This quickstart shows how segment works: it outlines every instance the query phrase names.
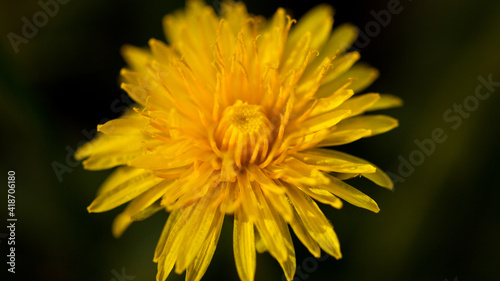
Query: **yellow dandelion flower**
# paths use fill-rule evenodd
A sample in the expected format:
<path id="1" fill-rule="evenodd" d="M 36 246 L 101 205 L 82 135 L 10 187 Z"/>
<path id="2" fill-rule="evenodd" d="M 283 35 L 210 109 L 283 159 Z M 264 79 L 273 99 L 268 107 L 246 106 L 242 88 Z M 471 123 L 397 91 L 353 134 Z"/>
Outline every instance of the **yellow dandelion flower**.
<path id="1" fill-rule="evenodd" d="M 155 250 L 154 261 L 158 263 L 157 280 L 165 280 L 173 269 L 179 274 L 186 271 L 186 280 L 201 280 L 215 251 L 224 217 L 229 214 L 234 216 L 233 245 L 236 267 L 241 280 L 253 281 L 256 267 L 256 252 L 268 252 L 279 262 L 288 280 L 293 280 L 296 264 L 289 226 L 314 257 L 320 257 L 321 250 L 338 259 L 341 255 L 339 242 L 331 224 L 317 205 L 316 201 L 338 208 L 342 208 L 342 200 L 377 213 L 379 209 L 374 200 L 343 181 L 361 175 L 383 187 L 392 188 L 391 180 L 378 168 L 365 160 L 326 147 L 340 145 L 385 132 L 397 126 L 397 120 L 383 115 L 361 115 L 366 112 L 401 105 L 401 100 L 393 96 L 374 93 L 353 96 L 368 86 L 378 75 L 377 70 L 365 64 L 356 63 L 360 57 L 359 53 L 346 51 L 358 35 L 355 27 L 346 23 L 332 31 L 334 9 L 324 4 L 311 10 L 296 23 L 281 7 L 268 22 L 260 16 L 249 15 L 244 4 L 228 2 L 223 3 L 220 18 L 211 7 L 199 1 L 188 1 L 186 9 L 165 17 L 163 21 L 168 44 L 151 38 L 148 50 L 125 45 L 123 54 L 129 66 L 121 71 L 122 87 L 138 105 L 119 118 L 98 126 L 99 135 L 75 153 L 88 170 L 106 169 L 119 166 L 103 184 L 94 200 L 88 208 L 89 212 L 104 212 L 131 201 L 113 223 L 113 234 L 118 237 L 134 221 L 141 220 L 162 209 L 170 213 Z"/>

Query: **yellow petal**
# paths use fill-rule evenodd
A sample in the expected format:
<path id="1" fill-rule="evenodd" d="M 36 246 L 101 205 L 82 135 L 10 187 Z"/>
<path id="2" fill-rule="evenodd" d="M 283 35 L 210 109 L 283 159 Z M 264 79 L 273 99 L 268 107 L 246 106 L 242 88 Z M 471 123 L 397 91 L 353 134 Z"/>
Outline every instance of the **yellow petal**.
<path id="1" fill-rule="evenodd" d="M 347 130 L 352 130 L 361 129 L 370 130 L 371 132 L 370 136 L 371 136 L 387 132 L 398 126 L 398 120 L 388 116 L 382 115 L 369 115 L 365 116 L 358 116 L 351 118 L 345 119 L 340 122 L 336 125 L 336 130 L 342 131 Z"/>
<path id="2" fill-rule="evenodd" d="M 292 208 L 286 197 L 280 194 L 277 194 L 268 190 L 264 188 L 265 189 L 262 189 L 265 195 L 266 199 L 269 203 L 269 205 L 273 206 L 282 218 L 287 222 L 291 222 L 293 218 Z"/>
<path id="3" fill-rule="evenodd" d="M 358 115 L 362 113 L 368 109 L 368 108 L 374 104 L 380 99 L 380 95 L 376 93 L 369 93 L 371 94 L 366 94 L 354 97 L 346 101 L 337 108 L 337 110 L 350 110 L 351 112 L 348 117 L 350 117 Z"/>
<path id="4" fill-rule="evenodd" d="M 186 281 L 198 281 L 202 278 L 208 267 L 210 263 L 216 248 L 219 239 L 223 221 L 223 214 L 216 214 L 216 219 L 213 221 L 217 223 L 213 228 L 213 231 L 209 235 L 203 243 L 203 248 L 199 252 L 197 256 L 191 264 L 187 269 L 186 274 Z"/>
<path id="5" fill-rule="evenodd" d="M 180 144 L 172 144 L 164 147 L 166 148 L 163 150 L 158 150 L 158 154 L 148 154 L 139 156 L 130 161 L 128 165 L 140 168 L 148 169 L 153 170 L 164 170 L 183 167 L 192 164 L 198 150 L 192 149 L 186 152 L 186 147 Z"/>
<path id="6" fill-rule="evenodd" d="M 308 232 L 324 251 L 337 259 L 341 259 L 340 245 L 338 238 L 333 229 L 333 227 L 314 201 L 308 196 L 297 190 L 293 187 L 288 187 L 287 193 L 290 199 Z"/>
<path id="7" fill-rule="evenodd" d="M 140 136 L 136 135 L 119 136 L 108 136 L 99 134 L 96 138 L 80 147 L 79 147 L 75 153 L 75 158 L 79 160 L 87 158 L 83 163 L 85 169 L 94 170 L 106 169 L 125 164 L 132 159 L 142 154 L 142 145 L 140 141 Z"/>
<path id="8" fill-rule="evenodd" d="M 358 33 L 358 29 L 351 24 L 343 24 L 335 28 L 332 33 L 330 38 L 323 48 L 320 52 L 320 56 L 332 57 L 338 53 L 341 53 L 347 50 L 353 44 L 357 37 Z"/>
<path id="9" fill-rule="evenodd" d="M 381 94 L 379 100 L 368 108 L 366 111 L 371 111 L 384 109 L 396 107 L 399 107 L 403 105 L 403 100 L 398 97 L 393 95 L 387 94 Z"/>
<path id="10" fill-rule="evenodd" d="M 329 39 L 319 51 L 319 56 L 307 67 L 306 72 L 311 72 L 319 66 L 322 61 L 326 58 L 331 58 L 336 57 L 333 63 L 333 69 L 337 68 L 339 64 L 337 63 L 341 57 L 345 57 L 342 54 L 353 44 L 357 36 L 358 32 L 357 28 L 350 24 L 343 24 L 340 26 L 335 28 L 332 33 Z M 359 57 L 359 52 L 353 52 L 349 54 L 355 54 Z M 338 71 L 336 70 L 330 70 L 333 71 Z"/>
<path id="11" fill-rule="evenodd" d="M 291 19 L 286 16 L 286 11 L 282 8 L 278 8 L 267 26 L 265 31 L 257 42 L 259 59 L 260 57 L 261 72 L 265 73 L 267 69 L 277 68 L 280 63 L 285 45 L 287 36 L 292 23 Z"/>
<path id="12" fill-rule="evenodd" d="M 174 60 L 178 58 L 173 49 L 169 46 L 163 42 L 155 39 L 150 39 L 149 41 L 149 45 L 151 49 L 151 51 L 155 58 L 159 62 L 165 65 L 167 65 L 171 64 Z"/>
<path id="13" fill-rule="evenodd" d="M 311 116 L 313 116 L 327 112 L 337 108 L 339 106 L 351 97 L 355 93 L 350 89 L 342 89 L 344 90 L 337 91 L 327 97 L 318 99 L 317 105 L 314 108 L 311 112 Z"/>
<path id="14" fill-rule="evenodd" d="M 166 15 L 163 19 L 163 29 L 165 33 L 165 36 L 168 40 L 171 45 L 175 45 L 179 41 L 182 34 L 184 32 L 189 21 L 189 14 L 195 14 L 197 9 L 199 12 L 201 4 L 200 1 L 189 1 L 189 5 L 190 6 L 186 5 L 187 10 L 178 10 L 171 14 Z"/>
<path id="15" fill-rule="evenodd" d="M 311 33 L 305 33 L 291 49 L 288 54 L 283 57 L 284 61 L 282 63 L 280 67 L 280 71 L 286 76 L 288 75 L 289 71 L 297 70 L 302 64 L 303 66 L 304 61 L 309 53 L 311 40 Z"/>
<path id="16" fill-rule="evenodd" d="M 135 198 L 150 188 L 164 180 L 159 178 L 158 178 L 149 172 L 145 172 L 141 174 L 124 182 L 119 184 L 112 189 L 101 194 L 93 201 L 91 205 L 87 208 L 89 212 L 103 212 L 109 210 Z"/>
<path id="17" fill-rule="evenodd" d="M 133 221 L 144 219 L 143 216 L 152 215 L 149 213 L 144 213 L 145 210 L 155 212 L 165 208 L 160 205 L 154 206 L 153 209 L 148 209 L 154 203 L 162 196 L 167 188 L 171 185 L 173 181 L 165 180 L 160 183 L 155 186 L 134 199 L 120 215 L 118 215 L 113 224 L 112 230 L 115 237 L 119 237 Z M 141 216 L 139 217 L 139 213 Z"/>
<path id="18" fill-rule="evenodd" d="M 315 116 L 309 118 L 303 122 L 300 126 L 308 131 L 313 132 L 328 128 L 329 128 L 335 125 L 348 115 L 349 115 L 350 111 L 342 110 L 334 110 L 329 112 L 328 112 Z"/>
<path id="19" fill-rule="evenodd" d="M 367 137 L 372 135 L 372 130 L 363 129 L 341 130 L 336 129 L 318 144 L 318 147 L 332 146 L 336 146 L 345 144 L 353 142 L 362 138 Z"/>
<path id="20" fill-rule="evenodd" d="M 296 269 L 296 262 L 295 251 L 290 233 L 288 227 L 282 218 L 278 218 L 278 223 L 280 230 L 282 234 L 281 236 L 286 247 L 287 251 L 287 257 L 285 261 L 279 262 L 283 270 L 288 281 L 293 280 Z"/>
<path id="21" fill-rule="evenodd" d="M 163 229 L 155 250 L 154 260 L 152 261 L 157 262 L 162 255 L 164 251 L 165 247 L 165 245 L 172 230 L 174 226 L 182 215 L 182 212 L 178 210 L 174 210 L 176 211 L 171 212 Z"/>
<path id="22" fill-rule="evenodd" d="M 253 223 L 249 220 L 244 211 L 240 209 L 235 214 L 233 236 L 233 247 L 236 266 L 239 277 L 243 281 L 252 281 L 254 280 L 256 265 L 255 240 Z"/>
<path id="23" fill-rule="evenodd" d="M 97 130 L 107 135 L 123 135 L 140 134 L 142 129 L 150 122 L 146 119 L 128 118 L 120 118 L 114 119 L 109 121 L 102 125 L 97 125 Z"/>
<path id="24" fill-rule="evenodd" d="M 341 208 L 343 204 L 341 200 L 327 191 L 323 189 L 315 187 L 302 185 L 297 187 L 307 195 L 319 202 L 324 203 L 322 204 L 327 204 L 337 209 Z"/>
<path id="25" fill-rule="evenodd" d="M 280 177 L 281 180 L 293 184 L 298 184 L 315 185 L 324 183 L 328 183 L 328 179 L 315 167 L 311 165 L 308 165 L 294 158 L 290 157 L 279 165 L 272 165 L 268 166 L 268 170 L 273 173 L 276 177 Z"/>
<path id="26" fill-rule="evenodd" d="M 255 221 L 257 217 L 259 212 L 259 208 L 256 197 L 251 184 L 248 177 L 245 173 L 240 173 L 237 178 L 237 184 L 239 187 L 242 199 L 241 205 L 243 210 L 245 211 L 246 218 L 251 221 Z"/>
<path id="27" fill-rule="evenodd" d="M 325 85 L 333 81 L 350 70 L 353 65 L 360 59 L 360 55 L 358 52 L 354 51 L 335 57 L 331 63 L 330 68 L 322 81 L 322 85 Z M 317 96 L 323 96 L 324 87 L 319 89 Z M 349 78 L 354 78 L 353 76 Z"/>
<path id="28" fill-rule="evenodd" d="M 158 266 L 157 281 L 164 281 L 170 273 L 176 261 L 178 253 L 181 249 L 182 245 L 178 242 L 183 236 L 185 230 L 184 226 L 186 221 L 188 221 L 194 207 L 191 206 L 179 211 L 178 215 L 175 211 L 170 215 L 168 220 L 156 249 L 154 260 L 158 262 Z M 171 220 L 172 214 L 176 215 Z"/>
<path id="29" fill-rule="evenodd" d="M 143 169 L 136 168 L 127 166 L 123 166 L 115 169 L 111 175 L 104 181 L 98 190 L 97 195 L 98 196 L 111 190 L 123 183 L 147 172 Z"/>
<path id="30" fill-rule="evenodd" d="M 308 150 L 308 152 L 317 153 L 321 155 L 328 155 L 329 157 L 354 163 L 367 164 L 371 165 L 376 168 L 375 173 L 363 173 L 362 175 L 377 184 L 377 185 L 391 189 L 393 188 L 393 184 L 389 177 L 379 168 L 371 163 L 363 159 L 344 153 L 335 150 L 325 149 L 316 148 Z"/>
<path id="31" fill-rule="evenodd" d="M 268 250 L 258 231 L 256 231 L 255 234 L 256 247 L 256 251 L 260 254 L 265 252 L 268 251 Z"/>
<path id="32" fill-rule="evenodd" d="M 141 221 L 146 219 L 150 217 L 159 211 L 164 210 L 164 209 L 163 205 L 162 207 L 159 201 L 157 201 L 147 207 L 143 209 L 139 212 L 130 217 L 132 221 Z M 114 236 L 119 236 L 117 235 L 116 235 Z"/>
<path id="33" fill-rule="evenodd" d="M 126 83 L 122 83 L 120 86 L 123 90 L 127 92 L 130 97 L 136 102 L 141 105 L 144 106 L 146 105 L 146 101 L 148 97 L 148 93 L 146 89 L 143 87 L 139 85 Z"/>
<path id="34" fill-rule="evenodd" d="M 370 85 L 378 78 L 379 74 L 378 70 L 366 64 L 358 63 L 352 67 L 347 71 L 336 78 L 330 82 L 323 84 L 318 91 L 319 94 L 326 90 L 332 89 L 336 89 L 341 87 L 345 84 L 352 80 L 353 81 L 349 88 L 353 90 L 356 93 L 360 92 Z"/>
<path id="35" fill-rule="evenodd" d="M 260 207 L 259 213 L 259 217 L 256 219 L 255 224 L 262 240 L 270 254 L 276 259 L 280 262 L 284 262 L 287 258 L 287 249 L 284 243 L 282 230 L 278 224 L 279 220 L 278 214 L 269 206 L 264 197 L 259 187 L 254 188 L 255 195 Z"/>
<path id="36" fill-rule="evenodd" d="M 146 49 L 137 47 L 130 45 L 124 45 L 121 50 L 122 55 L 129 66 L 131 66 L 133 70 L 141 72 L 145 70 L 148 65 L 153 58 L 150 51 Z"/>
<path id="37" fill-rule="evenodd" d="M 374 212 L 378 213 L 380 210 L 378 206 L 375 201 L 360 191 L 356 189 L 348 184 L 332 176 L 329 176 L 330 182 L 329 184 L 321 186 L 323 188 L 328 191 L 345 200 L 351 204 Z"/>
<path id="38" fill-rule="evenodd" d="M 319 258 L 321 253 L 320 247 L 313 237 L 310 235 L 306 228 L 302 219 L 298 213 L 297 212 L 295 208 L 293 208 L 293 212 L 294 218 L 290 225 L 292 228 L 295 234 L 299 239 L 302 243 L 309 251 L 314 257 Z"/>
<path id="39" fill-rule="evenodd" d="M 212 199 L 217 191 L 212 188 L 210 193 L 198 200 L 195 204 L 193 212 L 188 221 L 185 222 L 185 231 L 182 238 L 178 242 L 182 247 L 182 251 L 179 252 L 177 259 L 175 272 L 179 274 L 183 272 L 189 264 L 190 265 L 203 247 L 206 240 L 207 240 L 211 233 L 219 231 L 216 229 L 223 217 L 222 213 L 217 211 L 218 207 L 217 205 L 213 205 Z"/>
<path id="40" fill-rule="evenodd" d="M 330 34 L 333 23 L 333 9 L 330 5 L 322 4 L 324 5 L 319 5 L 309 11 L 299 20 L 297 25 L 292 28 L 287 41 L 287 50 L 293 48 L 295 45 L 304 34 L 309 32 L 312 36 L 311 45 L 310 44 L 311 49 L 318 50 L 327 40 Z M 288 53 L 286 50 L 284 54 Z"/>
<path id="41" fill-rule="evenodd" d="M 226 183 L 226 185 L 224 197 L 221 203 L 220 208 L 221 212 L 226 213 L 233 213 L 240 206 L 242 198 L 241 193 L 239 187 L 236 183 Z"/>
<path id="42" fill-rule="evenodd" d="M 214 193 L 211 187 L 217 183 L 217 177 L 212 175 L 214 172 L 213 168 L 209 162 L 204 162 L 198 169 L 192 172 L 188 170 L 183 174 L 179 178 L 175 184 L 164 194 L 162 201 L 162 205 L 166 206 L 168 210 L 182 208 L 201 198 L 203 202 L 207 196 L 215 200 L 219 195 L 219 193 Z"/>
<path id="43" fill-rule="evenodd" d="M 279 194 L 284 194 L 285 190 L 284 188 L 276 184 L 269 176 L 264 173 L 265 169 L 264 171 L 257 166 L 252 164 L 249 168 L 250 174 L 256 182 L 258 182 L 263 190 L 265 189 L 274 193 Z"/>
<path id="44" fill-rule="evenodd" d="M 309 165 L 311 165 L 320 170 L 326 171 L 330 171 L 342 173 L 374 173 L 376 169 L 373 165 L 362 163 L 352 162 L 332 157 L 332 155 L 328 150 L 324 151 L 315 149 L 317 150 L 308 150 L 301 152 L 295 153 L 294 157 L 300 160 Z"/>
<path id="45" fill-rule="evenodd" d="M 223 18 L 228 21 L 230 27 L 232 27 L 234 34 L 237 34 L 242 28 L 244 24 L 247 20 L 249 16 L 245 4 L 242 2 L 223 1 L 221 5 L 221 13 Z"/>

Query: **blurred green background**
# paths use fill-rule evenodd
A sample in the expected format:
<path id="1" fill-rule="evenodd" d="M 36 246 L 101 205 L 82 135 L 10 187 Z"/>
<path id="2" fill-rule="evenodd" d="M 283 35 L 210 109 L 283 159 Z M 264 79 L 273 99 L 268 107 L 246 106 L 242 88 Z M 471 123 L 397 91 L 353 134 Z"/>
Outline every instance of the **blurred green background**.
<path id="1" fill-rule="evenodd" d="M 483 100 L 473 99 L 480 77 L 500 82 L 500 1 L 400 1 L 398 11 L 387 23 L 377 22 L 374 15 L 398 1 L 329 1 L 336 9 L 335 23 L 352 22 L 367 34 L 368 41 L 357 43 L 363 59 L 378 68 L 382 75 L 368 90 L 395 94 L 405 99 L 404 107 L 384 112 L 400 119 L 400 127 L 388 133 L 345 146 L 340 149 L 370 160 L 399 177 L 392 193 L 363 179 L 352 183 L 377 201 L 382 211 L 376 214 L 348 205 L 339 211 L 321 206 L 334 225 L 341 241 L 344 259 L 315 261 L 296 239 L 297 262 L 303 273 L 295 280 L 500 280 L 500 227 L 498 163 L 500 136 L 500 87 L 492 87 L 490 96 Z M 118 72 L 125 64 L 119 53 L 120 46 L 128 43 L 144 47 L 150 37 L 162 39 L 161 16 L 184 6 L 183 1 L 68 1 L 25 43 L 19 44 L 17 54 L 8 37 L 10 31 L 20 35 L 24 17 L 31 19 L 41 8 L 36 1 L 2 1 L 0 7 L 0 84 L 1 172 L 7 182 L 7 170 L 15 170 L 17 181 L 16 275 L 13 280 L 121 280 L 114 275 L 125 273 L 130 280 L 154 280 L 156 265 L 152 260 L 154 248 L 168 214 L 160 213 L 145 221 L 133 224 L 119 240 L 111 236 L 111 222 L 121 208 L 102 214 L 88 214 L 86 208 L 92 200 L 98 187 L 111 171 L 87 172 L 70 156 L 99 122 L 119 116 L 118 108 L 123 93 L 118 87 Z M 215 256 L 203 280 L 238 280 L 232 254 L 232 222 L 229 218 L 225 223 Z M 250 12 L 270 17 L 279 5 L 288 9 L 298 18 L 321 1 L 290 2 L 269 0 L 246 3 Z M 283 280 L 281 268 L 267 253 L 258 256 L 256 280 Z M 433 130 L 441 128 L 447 140 L 435 146 L 434 151 L 420 159 L 416 142 L 431 138 Z M 7 188 L 0 192 L 2 221 L 0 233 L 7 233 L 4 223 L 7 213 Z M 7 239 L 0 237 L 2 271 L 6 271 Z M 401 161 L 409 161 L 415 170 L 400 170 Z M 53 170 L 65 166 L 60 179 Z M 171 275 L 168 280 L 183 280 L 185 276 Z M 466 101 L 462 115 L 456 109 Z M 210 1 L 210 5 L 219 8 L 220 1 Z M 485 86 L 481 91 L 484 96 L 488 92 Z M 451 110 L 448 119 L 442 116 Z"/>

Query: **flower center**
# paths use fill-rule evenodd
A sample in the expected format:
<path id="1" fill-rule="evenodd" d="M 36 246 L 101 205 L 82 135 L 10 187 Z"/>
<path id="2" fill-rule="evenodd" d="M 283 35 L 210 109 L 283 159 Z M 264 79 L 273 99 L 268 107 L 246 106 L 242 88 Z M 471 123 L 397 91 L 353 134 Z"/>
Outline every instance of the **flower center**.
<path id="1" fill-rule="evenodd" d="M 248 163 L 252 163 L 256 161 L 262 161 L 267 154 L 271 141 L 272 125 L 263 110 L 263 107 L 259 105 L 254 105 L 237 101 L 235 104 L 225 109 L 224 113 L 215 133 L 216 142 L 220 150 L 228 152 L 232 155 L 236 165 L 239 167 Z"/>
<path id="2" fill-rule="evenodd" d="M 267 120 L 266 116 L 260 111 L 260 107 L 256 105 L 250 105 L 247 104 L 243 105 L 231 106 L 229 112 L 229 121 L 240 133 L 245 134 L 250 134 L 258 132 Z"/>

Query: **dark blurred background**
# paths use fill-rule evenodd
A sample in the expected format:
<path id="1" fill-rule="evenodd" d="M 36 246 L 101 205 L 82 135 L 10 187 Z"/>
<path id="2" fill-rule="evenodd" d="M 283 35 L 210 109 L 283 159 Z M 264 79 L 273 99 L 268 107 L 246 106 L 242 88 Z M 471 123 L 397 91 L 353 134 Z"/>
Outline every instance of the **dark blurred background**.
<path id="1" fill-rule="evenodd" d="M 357 0 L 328 2 L 336 9 L 335 24 L 352 22 L 366 35 L 357 45 L 363 60 L 378 68 L 382 76 L 367 90 L 394 94 L 404 98 L 405 107 L 384 111 L 400 120 L 400 127 L 388 133 L 339 148 L 374 162 L 394 176 L 396 183 L 393 193 L 364 180 L 357 180 L 352 183 L 377 201 L 382 210 L 378 215 L 346 204 L 340 211 L 321 206 L 334 225 L 341 241 L 344 259 L 314 260 L 296 239 L 297 263 L 302 272 L 295 280 L 436 280 L 500 280 L 500 228 L 498 163 L 500 136 L 500 88 L 497 81 L 479 89 L 480 100 L 475 95 L 481 80 L 500 81 L 500 1 L 465 1 Z M 87 172 L 71 156 L 74 150 L 85 141 L 101 121 L 118 117 L 124 103 L 118 83 L 118 72 L 125 64 L 119 52 L 121 46 L 128 43 L 144 47 L 150 37 L 164 39 L 161 23 L 162 16 L 184 6 L 184 1 L 93 1 L 67 0 L 53 16 L 37 19 L 42 26 L 28 39 L 15 38 L 16 46 L 11 43 L 13 34 L 22 35 L 23 16 L 33 23 L 33 16 L 43 8 L 35 1 L 2 1 L 0 5 L 0 84 L 1 172 L 6 183 L 8 170 L 16 171 L 16 275 L 12 280 L 154 280 L 156 265 L 152 260 L 154 249 L 168 214 L 160 213 L 145 221 L 133 224 L 120 239 L 113 238 L 110 231 L 112 221 L 122 208 L 101 214 L 88 214 L 86 210 L 100 184 L 111 171 Z M 232 254 L 232 222 L 230 218 L 225 224 L 215 256 L 203 280 L 238 280 Z M 321 1 L 302 1 L 295 3 L 268 0 L 246 3 L 250 12 L 270 17 L 278 6 L 288 8 L 296 19 Z M 258 256 L 256 280 L 284 280 L 279 265 L 266 253 Z M 0 234 L 5 232 L 7 187 L 0 191 L 2 220 Z M 6 271 L 7 239 L 0 235 L 2 273 Z M 440 143 L 429 144 L 434 132 L 442 134 Z M 396 12 L 384 20 L 376 17 L 391 9 Z M 167 280 L 184 280 L 184 276 L 173 274 Z M 218 10 L 220 1 L 207 2 Z M 427 143 L 426 152 L 416 144 Z"/>

